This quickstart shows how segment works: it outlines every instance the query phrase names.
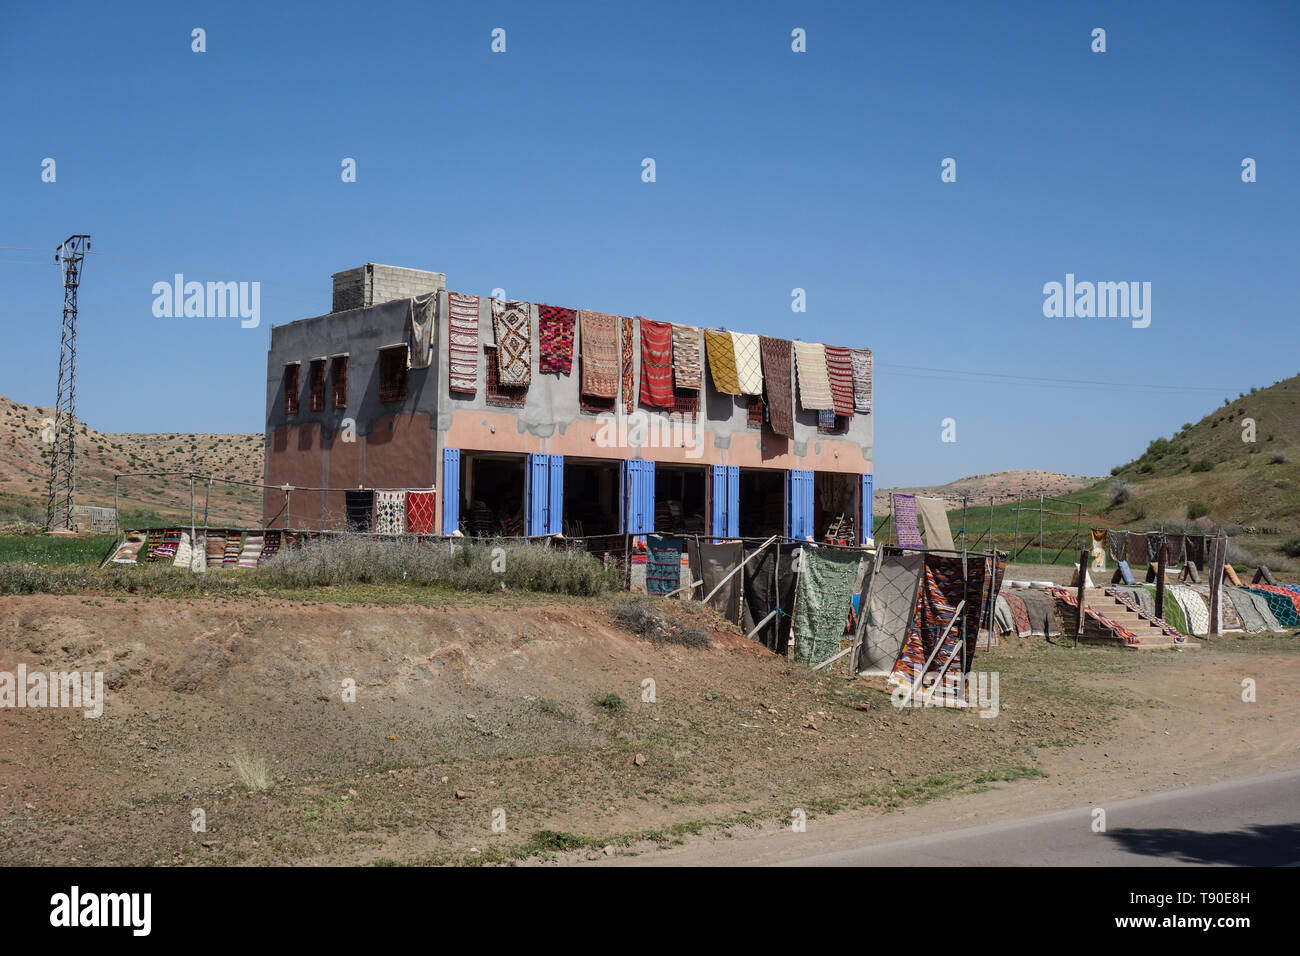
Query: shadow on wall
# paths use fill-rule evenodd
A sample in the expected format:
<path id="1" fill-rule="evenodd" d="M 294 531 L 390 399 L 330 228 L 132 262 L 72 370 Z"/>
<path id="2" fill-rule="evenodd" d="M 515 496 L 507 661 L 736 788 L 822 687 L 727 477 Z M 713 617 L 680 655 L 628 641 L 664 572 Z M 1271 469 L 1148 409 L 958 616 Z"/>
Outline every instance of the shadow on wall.
<path id="1" fill-rule="evenodd" d="M 1300 824 L 1278 824 L 1274 825 L 1258 825 L 1231 832 L 1208 833 L 1182 829 L 1139 829 L 1108 831 L 1106 835 L 1128 852 L 1148 856 L 1164 857 L 1176 862 L 1194 864 L 1251 866 L 1278 866 L 1300 862 Z"/>

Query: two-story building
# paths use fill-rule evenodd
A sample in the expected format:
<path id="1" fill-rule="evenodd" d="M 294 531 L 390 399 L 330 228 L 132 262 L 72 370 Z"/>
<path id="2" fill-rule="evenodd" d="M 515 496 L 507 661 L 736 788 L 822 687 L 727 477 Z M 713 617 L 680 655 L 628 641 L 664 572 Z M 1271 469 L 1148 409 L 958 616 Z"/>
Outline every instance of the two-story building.
<path id="1" fill-rule="evenodd" d="M 265 481 L 264 514 L 268 527 L 341 530 L 347 489 L 434 489 L 441 533 L 590 536 L 646 532 L 823 539 L 827 534 L 859 544 L 870 537 L 873 460 L 871 352 L 846 348 L 657 321 L 448 292 L 441 273 L 370 264 L 335 275 L 333 311 L 273 328 L 268 358 Z"/>

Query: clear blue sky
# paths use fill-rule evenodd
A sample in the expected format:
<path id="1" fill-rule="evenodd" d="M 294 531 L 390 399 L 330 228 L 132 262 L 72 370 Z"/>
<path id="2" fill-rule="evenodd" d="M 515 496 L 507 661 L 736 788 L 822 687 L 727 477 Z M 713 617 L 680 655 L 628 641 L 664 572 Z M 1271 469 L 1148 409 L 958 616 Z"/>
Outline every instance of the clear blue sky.
<path id="1" fill-rule="evenodd" d="M 0 13 L 0 95 L 4 103 L 0 179 L 0 276 L 4 289 L 0 392 L 25 403 L 53 403 L 61 295 L 52 249 L 74 231 L 94 236 L 81 293 L 79 415 L 106 431 L 261 431 L 269 326 L 329 311 L 331 273 L 370 261 L 445 271 L 451 288 L 674 321 L 869 347 L 876 353 L 876 484 L 920 484 L 1015 467 L 1098 475 L 1240 391 L 1297 373 L 1299 284 L 1300 3 L 566 4 L 8 3 Z M 235 319 L 155 319 L 151 286 L 178 271 L 197 281 L 247 279 L 262 282 L 262 327 L 242 330 Z M 1044 318 L 1042 285 L 1070 272 L 1085 280 L 1152 282 L 1152 325 L 1134 330 L 1126 320 Z M 791 313 L 791 288 L 807 289 L 808 313 Z M 340 182 L 342 158 L 357 159 L 358 182 Z M 940 182 L 942 158 L 957 159 L 957 183 Z M 957 443 L 940 442 L 942 418 L 957 419 Z M 1258 183 L 1241 182 L 1242 158 L 1258 161 Z M 191 53 L 192 28 L 207 30 L 207 53 Z M 1092 28 L 1106 29 L 1107 53 L 1090 52 Z M 641 182 L 642 157 L 656 159 L 658 182 Z M 507 29 L 507 53 L 490 52 L 494 27 Z M 790 51 L 792 28 L 807 30 L 807 53 Z M 42 158 L 57 160 L 57 183 L 41 182 Z"/>

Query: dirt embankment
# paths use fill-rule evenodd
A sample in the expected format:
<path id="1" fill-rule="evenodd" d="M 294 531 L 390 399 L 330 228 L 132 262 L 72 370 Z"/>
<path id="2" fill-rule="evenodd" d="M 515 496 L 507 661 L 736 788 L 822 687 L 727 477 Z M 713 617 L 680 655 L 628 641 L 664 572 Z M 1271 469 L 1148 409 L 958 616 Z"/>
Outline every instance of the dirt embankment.
<path id="1" fill-rule="evenodd" d="M 1300 677 L 1300 656 L 1288 650 L 1165 655 L 1158 661 L 1119 651 L 1063 649 L 1017 642 L 980 656 L 979 666 L 1001 671 L 1002 710 L 997 720 L 951 711 L 894 709 L 880 682 L 810 674 L 776 658 L 704 610 L 695 613 L 714 635 L 711 650 L 651 645 L 611 626 L 609 600 L 574 601 L 492 595 L 440 609 L 87 596 L 7 598 L 0 610 L 0 669 L 103 671 L 108 687 L 103 717 L 89 720 L 70 710 L 0 709 L 0 861 L 11 863 L 346 863 L 511 860 L 553 856 L 585 860 L 591 843 L 628 855 L 716 831 L 714 824 L 773 825 L 799 806 L 815 817 L 836 810 L 897 806 L 1041 772 L 1080 740 L 1095 744 L 1150 733 L 1137 718 L 1158 711 L 1179 714 L 1197 740 L 1223 745 L 1239 728 L 1219 723 L 1233 712 L 1242 666 L 1274 680 Z M 1275 695 L 1248 715 L 1250 735 L 1295 734 L 1296 702 L 1279 711 Z M 201 810 L 207 828 L 196 833 L 194 810 Z M 348 681 L 356 688 L 355 702 L 343 701 Z"/>

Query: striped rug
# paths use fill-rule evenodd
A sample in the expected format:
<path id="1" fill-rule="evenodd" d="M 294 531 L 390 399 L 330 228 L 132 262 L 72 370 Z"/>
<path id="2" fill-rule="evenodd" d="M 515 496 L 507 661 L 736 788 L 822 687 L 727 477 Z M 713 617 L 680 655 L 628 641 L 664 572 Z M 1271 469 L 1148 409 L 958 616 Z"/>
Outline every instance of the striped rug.
<path id="1" fill-rule="evenodd" d="M 834 411 L 837 416 L 852 417 L 855 412 L 855 399 L 851 350 L 844 347 L 825 346 L 827 371 L 833 402 Z"/>
<path id="2" fill-rule="evenodd" d="M 825 349 L 822 344 L 794 341 L 794 347 L 798 377 L 799 403 L 803 408 L 810 410 L 834 409 L 834 405 L 827 370 Z"/>
<path id="3" fill-rule="evenodd" d="M 448 354 L 450 391 L 476 393 L 479 350 L 479 297 L 450 291 L 449 296 L 449 337 Z"/>
<path id="4" fill-rule="evenodd" d="M 645 406 L 659 408 L 672 408 L 675 404 L 673 390 L 673 357 L 672 326 L 668 323 L 660 322 L 639 318 L 641 341 L 641 372 L 640 401 Z"/>

